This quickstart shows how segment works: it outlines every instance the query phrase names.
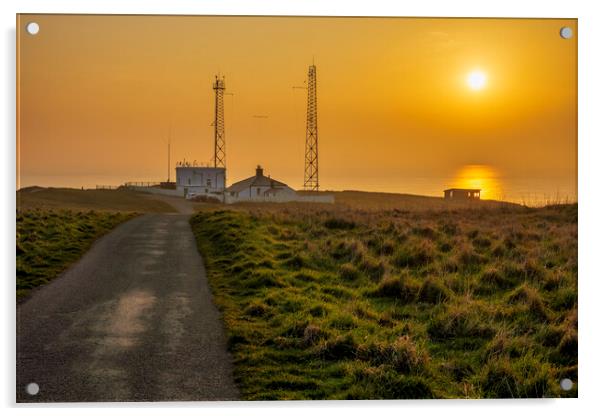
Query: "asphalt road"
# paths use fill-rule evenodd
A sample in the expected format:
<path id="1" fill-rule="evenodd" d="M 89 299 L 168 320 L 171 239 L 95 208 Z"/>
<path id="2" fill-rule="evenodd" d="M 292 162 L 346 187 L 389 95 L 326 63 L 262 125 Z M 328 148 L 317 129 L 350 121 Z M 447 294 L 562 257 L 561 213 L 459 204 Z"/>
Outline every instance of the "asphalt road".
<path id="1" fill-rule="evenodd" d="M 148 214 L 124 223 L 98 241 L 84 257 L 61 276 L 39 290 L 27 301 L 17 307 L 17 402 L 153 401 L 237 400 L 239 393 L 232 378 L 232 360 L 227 352 L 225 335 L 219 312 L 213 304 L 202 262 L 186 214 Z M 28 383 L 38 383 L 40 393 L 32 396 L 25 391 Z"/>

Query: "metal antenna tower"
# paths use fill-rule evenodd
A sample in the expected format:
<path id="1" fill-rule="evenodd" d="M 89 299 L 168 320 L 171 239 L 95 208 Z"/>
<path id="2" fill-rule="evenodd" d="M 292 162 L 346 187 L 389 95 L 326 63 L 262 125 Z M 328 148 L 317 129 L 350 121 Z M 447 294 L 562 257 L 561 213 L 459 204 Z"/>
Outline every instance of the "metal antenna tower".
<path id="1" fill-rule="evenodd" d="M 214 130 L 214 138 L 215 142 L 214 147 L 214 167 L 226 167 L 225 138 L 224 106 L 225 81 L 225 77 L 217 75 L 213 84 L 213 88 L 215 91 L 215 109 Z"/>
<path id="2" fill-rule="evenodd" d="M 304 190 L 309 191 L 319 191 L 318 168 L 318 138 L 317 115 L 317 94 L 316 67 L 313 63 L 309 68 L 308 74 L 307 95 L 307 117 L 306 132 L 305 155 Z"/>

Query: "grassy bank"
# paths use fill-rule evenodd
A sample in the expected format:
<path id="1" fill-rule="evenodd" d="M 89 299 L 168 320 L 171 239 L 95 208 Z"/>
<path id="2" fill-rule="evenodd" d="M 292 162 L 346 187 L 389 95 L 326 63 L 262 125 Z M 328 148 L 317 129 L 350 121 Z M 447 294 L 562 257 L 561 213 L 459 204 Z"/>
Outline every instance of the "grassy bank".
<path id="1" fill-rule="evenodd" d="M 87 212 L 32 210 L 17 212 L 16 234 L 16 251 L 17 299 L 22 300 L 34 288 L 49 282 L 84 254 L 96 239 L 109 231 L 122 222 L 136 216 L 132 213 L 115 213 L 91 211 Z"/>
<path id="2" fill-rule="evenodd" d="M 171 205 L 154 197 L 154 195 L 122 189 L 114 190 L 85 190 L 66 188 L 52 188 L 30 187 L 17 190 L 17 208 L 21 211 L 33 209 L 54 210 L 62 210 L 87 211 L 91 210 L 107 212 L 175 212 Z"/>
<path id="3" fill-rule="evenodd" d="M 577 205 L 532 209 L 460 209 L 449 211 L 378 211 L 312 207 L 244 207 L 236 210 L 200 212 L 190 221 L 204 257 L 217 304 L 222 310 L 235 363 L 235 375 L 245 399 L 338 399 L 496 397 L 575 397 L 578 391 L 561 392 L 558 382 L 565 377 L 577 382 Z"/>

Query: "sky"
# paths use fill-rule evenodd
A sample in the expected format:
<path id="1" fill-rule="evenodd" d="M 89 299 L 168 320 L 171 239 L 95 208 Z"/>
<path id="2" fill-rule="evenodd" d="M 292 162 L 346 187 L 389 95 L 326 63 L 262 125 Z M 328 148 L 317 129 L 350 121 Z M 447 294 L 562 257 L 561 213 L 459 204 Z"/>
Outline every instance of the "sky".
<path id="1" fill-rule="evenodd" d="M 20 15 L 18 22 L 18 124 L 18 187 L 118 185 L 126 181 L 158 181 L 167 179 L 167 139 L 171 134 L 172 180 L 175 176 L 175 163 L 183 159 L 205 163 L 212 161 L 214 102 L 212 82 L 218 72 L 226 77 L 225 104 L 228 184 L 252 176 L 256 165 L 261 164 L 267 174 L 298 189 L 303 185 L 306 91 L 293 86 L 303 86 L 312 61 L 317 67 L 318 124 L 320 188 L 324 190 L 358 190 L 438 195 L 447 187 L 482 187 L 482 197 L 509 200 L 552 198 L 577 199 L 577 21 L 573 19 L 472 19 L 152 16 Z M 39 24 L 39 33 L 34 36 L 23 30 L 32 20 Z M 565 40 L 559 34 L 561 27 L 571 27 L 575 36 Z"/>

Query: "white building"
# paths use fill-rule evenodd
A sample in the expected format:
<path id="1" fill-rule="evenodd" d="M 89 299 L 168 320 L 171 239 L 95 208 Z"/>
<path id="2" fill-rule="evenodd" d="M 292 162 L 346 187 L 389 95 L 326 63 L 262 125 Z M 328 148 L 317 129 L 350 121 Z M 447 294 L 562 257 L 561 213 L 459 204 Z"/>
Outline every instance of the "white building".
<path id="1" fill-rule="evenodd" d="M 250 177 L 241 181 L 234 183 L 225 190 L 225 203 L 246 202 L 289 202 L 293 201 L 308 202 L 316 202 L 333 203 L 335 198 L 331 195 L 300 195 L 293 189 L 284 183 L 276 180 L 268 176 L 264 176 L 262 166 L 257 166 L 255 176 Z"/>
<path id="2" fill-rule="evenodd" d="M 176 188 L 179 194 L 185 197 L 189 196 L 193 194 L 197 196 L 202 195 L 219 198 L 220 199 L 225 187 L 225 168 L 185 166 L 176 166 Z"/>

